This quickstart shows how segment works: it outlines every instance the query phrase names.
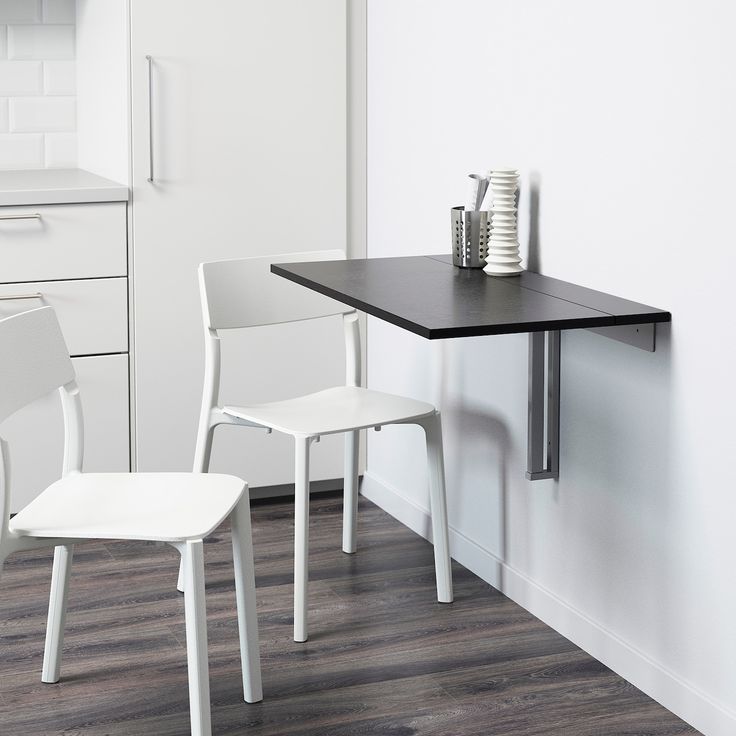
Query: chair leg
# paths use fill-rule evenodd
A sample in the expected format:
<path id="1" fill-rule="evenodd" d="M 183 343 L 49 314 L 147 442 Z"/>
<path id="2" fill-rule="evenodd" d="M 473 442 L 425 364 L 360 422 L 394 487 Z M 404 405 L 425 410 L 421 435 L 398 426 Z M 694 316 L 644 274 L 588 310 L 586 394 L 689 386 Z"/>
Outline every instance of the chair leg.
<path id="1" fill-rule="evenodd" d="M 184 556 L 179 560 L 179 576 L 176 580 L 176 588 L 180 593 L 184 593 Z"/>
<path id="2" fill-rule="evenodd" d="M 59 682 L 69 584 L 73 554 L 73 546 L 57 546 L 54 551 L 54 557 L 45 643 L 41 682 L 48 683 L 54 683 Z"/>
<path id="3" fill-rule="evenodd" d="M 182 593 L 184 593 L 185 579 L 185 559 L 184 555 L 181 555 L 178 575 L 177 582 L 177 590 Z"/>
<path id="4" fill-rule="evenodd" d="M 210 694 L 209 685 L 206 608 L 205 596 L 203 540 L 186 542 L 185 589 L 185 615 L 191 726 L 191 736 L 211 736 Z"/>
<path id="5" fill-rule="evenodd" d="M 453 602 L 453 592 L 446 504 L 444 464 L 440 413 L 436 414 L 423 422 L 426 437 L 428 461 L 430 506 L 432 525 L 438 602 L 449 603 Z"/>
<path id="6" fill-rule="evenodd" d="M 215 426 L 208 425 L 209 417 L 201 417 L 197 436 L 193 466 L 193 472 L 198 473 L 208 473 L 209 467 L 213 437 Z M 177 590 L 184 593 L 184 559 L 182 555 L 180 562 L 177 584 Z"/>
<path id="7" fill-rule="evenodd" d="M 251 703 L 260 702 L 263 698 L 261 677 L 254 566 L 249 499 L 247 487 L 231 514 L 233 555 L 235 575 L 235 583 L 243 684 L 245 701 Z"/>
<path id="8" fill-rule="evenodd" d="M 359 440 L 360 435 L 359 431 L 352 431 L 345 434 L 345 459 L 344 482 L 343 529 L 343 536 L 342 551 L 349 554 L 355 553 L 357 548 L 356 531 L 357 527 Z"/>
<path id="9" fill-rule="evenodd" d="M 295 437 L 295 548 L 294 571 L 294 642 L 305 642 L 308 636 L 307 625 L 308 552 L 309 516 L 309 458 L 311 438 L 305 437 Z"/>

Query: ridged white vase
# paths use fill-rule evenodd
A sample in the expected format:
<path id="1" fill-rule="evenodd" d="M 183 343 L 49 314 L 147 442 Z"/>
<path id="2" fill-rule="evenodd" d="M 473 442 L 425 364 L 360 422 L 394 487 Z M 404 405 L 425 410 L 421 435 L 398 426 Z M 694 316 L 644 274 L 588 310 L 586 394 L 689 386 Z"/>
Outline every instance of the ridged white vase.
<path id="1" fill-rule="evenodd" d="M 495 169 L 490 172 L 490 185 L 492 189 L 491 228 L 484 272 L 489 275 L 498 276 L 514 276 L 523 272 L 519 250 L 517 222 L 517 201 L 519 173 L 513 169 Z"/>

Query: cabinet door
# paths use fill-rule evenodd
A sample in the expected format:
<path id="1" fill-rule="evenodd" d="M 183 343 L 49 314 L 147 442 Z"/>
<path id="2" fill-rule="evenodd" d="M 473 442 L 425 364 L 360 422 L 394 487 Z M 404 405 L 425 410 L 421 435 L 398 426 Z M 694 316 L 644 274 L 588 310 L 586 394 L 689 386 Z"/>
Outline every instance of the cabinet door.
<path id="1" fill-rule="evenodd" d="M 128 351 L 127 278 L 87 279 L 68 281 L 52 281 L 15 284 L 0 284 L 0 319 L 35 307 L 53 306 L 60 323 L 66 344 L 71 356 L 77 356 L 124 352 Z"/>
<path id="2" fill-rule="evenodd" d="M 191 469 L 203 376 L 203 341 L 196 268 L 202 261 L 299 251 L 345 247 L 346 218 L 346 0 L 224 0 L 207 6 L 187 0 L 131 0 L 131 58 L 133 142 L 133 221 L 137 467 L 141 470 L 186 470 Z M 287 325 L 268 337 L 256 330 L 225 345 L 225 372 L 222 397 L 226 403 L 283 398 L 341 383 L 345 377 L 341 327 L 328 319 L 325 323 Z M 293 481 L 292 439 L 246 430 L 224 429 L 216 434 L 212 470 L 240 474 L 255 487 Z M 341 438 L 328 438 L 314 448 L 313 478 L 341 476 Z"/>
<path id="3" fill-rule="evenodd" d="M 0 207 L 0 283 L 124 276 L 127 272 L 126 227 L 126 204 L 123 202 Z"/>
<path id="4" fill-rule="evenodd" d="M 88 472 L 123 472 L 129 470 L 129 436 L 128 355 L 110 355 L 72 358 L 81 394 L 84 420 L 85 446 L 83 469 Z M 0 435 L 9 442 L 11 465 L 11 512 L 19 511 L 45 488 L 60 477 L 63 457 L 63 418 L 58 393 L 54 392 L 19 411 L 0 425 Z"/>

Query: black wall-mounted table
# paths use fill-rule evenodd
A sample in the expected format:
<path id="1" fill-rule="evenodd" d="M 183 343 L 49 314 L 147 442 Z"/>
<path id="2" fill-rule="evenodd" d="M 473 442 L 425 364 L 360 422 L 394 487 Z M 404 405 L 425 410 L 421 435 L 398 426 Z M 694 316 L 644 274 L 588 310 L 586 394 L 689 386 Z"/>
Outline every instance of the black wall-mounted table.
<path id="1" fill-rule="evenodd" d="M 533 480 L 558 476 L 559 451 L 559 330 L 590 328 L 602 334 L 650 350 L 654 349 L 654 325 L 672 320 L 669 312 L 528 271 L 517 277 L 494 278 L 477 269 L 460 269 L 453 266 L 451 256 L 404 257 L 272 264 L 271 271 L 278 275 L 428 339 L 437 339 L 515 333 L 530 333 L 529 368 L 529 432 L 527 477 Z"/>

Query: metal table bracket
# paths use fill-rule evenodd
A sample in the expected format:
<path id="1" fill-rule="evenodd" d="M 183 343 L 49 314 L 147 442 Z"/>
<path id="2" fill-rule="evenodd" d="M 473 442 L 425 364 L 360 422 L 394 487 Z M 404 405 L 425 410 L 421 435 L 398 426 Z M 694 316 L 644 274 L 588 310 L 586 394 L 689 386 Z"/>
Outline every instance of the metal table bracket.
<path id="1" fill-rule="evenodd" d="M 528 385 L 528 436 L 526 477 L 530 480 L 557 479 L 559 475 L 560 395 L 560 331 L 534 332 L 529 334 Z M 590 331 L 650 352 L 655 350 L 656 325 L 652 323 L 589 329 Z"/>
<path id="2" fill-rule="evenodd" d="M 526 477 L 530 480 L 555 479 L 559 478 L 559 428 L 560 406 L 560 331 L 529 333 L 528 390 L 528 440 Z"/>
<path id="3" fill-rule="evenodd" d="M 624 343 L 650 352 L 655 352 L 656 324 L 652 323 L 644 323 L 646 324 L 626 325 L 598 328 L 591 328 L 589 331 Z"/>

